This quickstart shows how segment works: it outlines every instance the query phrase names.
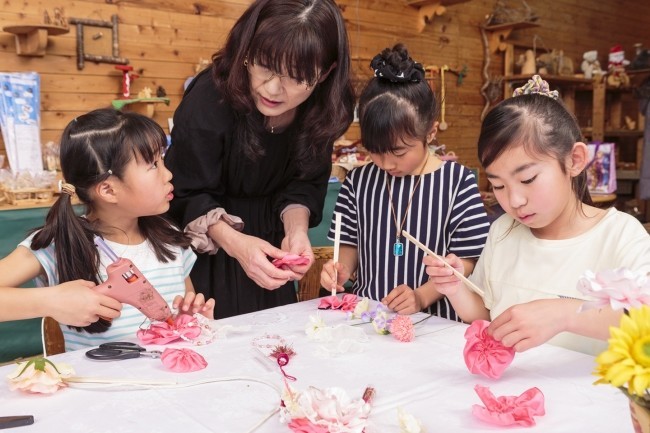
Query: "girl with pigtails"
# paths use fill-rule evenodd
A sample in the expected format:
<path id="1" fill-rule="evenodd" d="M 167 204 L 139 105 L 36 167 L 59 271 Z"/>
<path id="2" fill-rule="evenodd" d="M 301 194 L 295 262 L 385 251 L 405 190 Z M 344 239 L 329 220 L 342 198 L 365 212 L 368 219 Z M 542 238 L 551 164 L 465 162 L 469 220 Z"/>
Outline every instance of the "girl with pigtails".
<path id="1" fill-rule="evenodd" d="M 75 119 L 67 125 L 62 135 L 60 149 L 62 175 L 61 194 L 47 214 L 45 225 L 36 231 L 0 262 L 0 321 L 52 315 L 62 326 L 67 351 L 134 336 L 144 318 L 138 309 L 95 292 L 92 288 L 106 279 L 106 267 L 113 261 L 93 244 L 95 236 L 99 235 L 118 256 L 130 259 L 169 304 L 183 312 L 200 313 L 212 319 L 214 301 L 195 294 L 189 274 L 196 257 L 189 247 L 189 239 L 161 215 L 166 212 L 173 197 L 172 177 L 162 161 L 162 153 L 166 144 L 165 132 L 152 119 L 133 113 L 124 113 L 109 108 L 95 110 Z M 87 207 L 83 216 L 76 216 L 71 201 L 74 195 Z M 17 289 L 31 279 L 35 279 L 40 289 Z"/>

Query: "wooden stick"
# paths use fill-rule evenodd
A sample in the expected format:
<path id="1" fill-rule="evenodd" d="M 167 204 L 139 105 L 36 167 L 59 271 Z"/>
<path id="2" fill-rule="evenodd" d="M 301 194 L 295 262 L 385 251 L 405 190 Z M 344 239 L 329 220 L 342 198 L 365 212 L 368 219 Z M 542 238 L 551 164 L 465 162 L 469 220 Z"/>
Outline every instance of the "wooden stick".
<path id="1" fill-rule="evenodd" d="M 443 258 L 432 251 L 423 244 L 421 243 L 406 231 L 402 231 L 402 235 L 409 240 L 429 255 L 434 257 L 441 261 L 445 266 L 452 270 L 453 274 L 456 276 L 472 290 L 478 294 L 483 297 L 485 292 L 473 283 L 461 273 L 448 263 Z"/>
<path id="2" fill-rule="evenodd" d="M 332 296 L 336 296 L 337 292 L 336 288 L 338 284 L 338 274 L 336 266 L 339 260 L 340 241 L 342 218 L 342 214 L 339 212 L 334 212 L 335 220 L 335 237 L 334 244 L 333 261 L 335 266 L 334 270 L 335 270 L 334 284 L 332 290 Z"/>

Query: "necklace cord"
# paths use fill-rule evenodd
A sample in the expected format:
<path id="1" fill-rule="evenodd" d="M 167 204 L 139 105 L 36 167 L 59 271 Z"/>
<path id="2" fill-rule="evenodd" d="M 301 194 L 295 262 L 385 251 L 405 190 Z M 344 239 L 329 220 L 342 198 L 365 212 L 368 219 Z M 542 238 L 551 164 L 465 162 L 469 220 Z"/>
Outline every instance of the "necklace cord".
<path id="1" fill-rule="evenodd" d="M 386 186 L 389 197 L 393 219 L 397 231 L 395 236 L 399 239 L 401 236 L 402 231 L 412 203 L 412 200 L 422 178 L 422 175 L 427 164 L 429 159 L 430 154 L 427 149 L 427 157 L 424 164 L 420 170 L 418 174 L 418 178 L 414 187 L 410 195 L 404 215 L 399 226 L 397 218 L 390 185 L 389 186 L 388 175 L 387 173 L 385 179 L 386 183 Z"/>

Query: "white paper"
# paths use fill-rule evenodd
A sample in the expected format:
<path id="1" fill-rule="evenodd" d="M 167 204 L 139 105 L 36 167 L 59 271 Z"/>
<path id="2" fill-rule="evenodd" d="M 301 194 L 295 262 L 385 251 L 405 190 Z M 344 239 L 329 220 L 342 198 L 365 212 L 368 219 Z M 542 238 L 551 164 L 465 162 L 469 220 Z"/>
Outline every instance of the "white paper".
<path id="1" fill-rule="evenodd" d="M 0 125 L 10 167 L 14 173 L 25 171 L 36 173 L 43 171 L 40 135 L 40 76 L 36 73 L 0 73 Z"/>

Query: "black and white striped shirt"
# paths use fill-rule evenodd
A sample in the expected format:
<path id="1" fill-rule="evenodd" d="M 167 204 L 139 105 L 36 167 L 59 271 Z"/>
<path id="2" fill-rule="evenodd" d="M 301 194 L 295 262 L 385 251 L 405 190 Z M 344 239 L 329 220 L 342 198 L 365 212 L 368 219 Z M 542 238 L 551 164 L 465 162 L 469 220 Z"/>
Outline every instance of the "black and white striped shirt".
<path id="1" fill-rule="evenodd" d="M 398 224 L 402 221 L 412 192 L 419 176 L 413 175 L 394 177 L 372 163 L 355 169 L 348 173 L 337 198 L 335 212 L 342 213 L 341 243 L 357 247 L 358 259 L 357 278 L 352 287 L 353 292 L 359 296 L 380 300 L 401 283 L 415 289 L 429 280 L 422 261 L 425 253 L 403 237 L 404 254 L 396 257 L 393 253 L 397 230 L 393 217 L 386 184 L 390 186 Z M 422 179 L 414 194 L 403 229 L 441 256 L 453 253 L 462 258 L 474 258 L 479 256 L 485 244 L 489 228 L 489 224 L 473 172 L 467 168 L 454 162 L 446 161 L 434 172 L 422 175 Z M 459 320 L 447 299 L 443 298 L 430 307 L 430 313 L 453 320 Z M 329 240 L 334 238 L 334 221 L 328 233 Z"/>

